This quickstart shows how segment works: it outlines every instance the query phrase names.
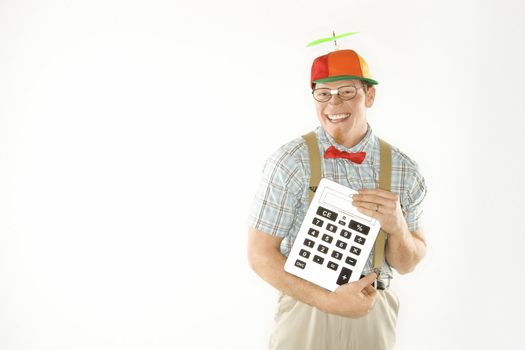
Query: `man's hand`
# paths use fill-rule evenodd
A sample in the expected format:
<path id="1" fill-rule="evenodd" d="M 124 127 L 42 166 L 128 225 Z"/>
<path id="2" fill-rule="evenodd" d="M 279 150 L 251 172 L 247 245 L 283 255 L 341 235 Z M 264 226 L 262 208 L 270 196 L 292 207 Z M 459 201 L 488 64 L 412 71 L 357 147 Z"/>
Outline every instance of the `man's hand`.
<path id="1" fill-rule="evenodd" d="M 377 277 L 376 273 L 372 273 L 357 281 L 346 284 L 339 287 L 332 293 L 326 294 L 324 299 L 322 302 L 322 311 L 346 317 L 355 318 L 361 317 L 367 315 L 374 305 L 377 297 L 377 291 L 371 285 Z"/>
<path id="2" fill-rule="evenodd" d="M 390 235 L 399 237 L 406 236 L 409 232 L 406 221 L 403 214 L 398 196 L 391 192 L 380 189 L 368 189 L 366 190 L 362 190 L 357 194 L 352 196 L 353 204 L 358 210 L 360 212 L 376 219 L 380 222 L 382 229 Z"/>

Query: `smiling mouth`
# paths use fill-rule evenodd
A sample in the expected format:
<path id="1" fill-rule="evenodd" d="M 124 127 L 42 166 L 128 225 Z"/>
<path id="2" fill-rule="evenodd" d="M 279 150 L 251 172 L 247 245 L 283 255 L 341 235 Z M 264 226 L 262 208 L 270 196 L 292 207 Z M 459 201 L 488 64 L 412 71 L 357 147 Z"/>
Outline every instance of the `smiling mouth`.
<path id="1" fill-rule="evenodd" d="M 352 115 L 348 113 L 344 114 L 327 114 L 326 116 L 329 121 L 333 123 L 341 122 L 347 119 Z"/>

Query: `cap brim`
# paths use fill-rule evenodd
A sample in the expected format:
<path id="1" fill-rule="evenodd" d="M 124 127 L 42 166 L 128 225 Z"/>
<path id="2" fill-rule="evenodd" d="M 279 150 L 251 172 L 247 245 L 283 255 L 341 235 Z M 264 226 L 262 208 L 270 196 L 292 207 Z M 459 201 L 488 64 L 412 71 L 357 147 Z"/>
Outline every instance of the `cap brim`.
<path id="1" fill-rule="evenodd" d="M 319 79 L 318 79 L 312 82 L 316 83 L 320 83 L 337 81 L 344 80 L 360 80 L 368 83 L 373 85 L 377 85 L 379 83 L 378 82 L 372 79 L 362 77 L 358 76 L 347 75 L 343 75 L 341 76 L 336 76 Z"/>

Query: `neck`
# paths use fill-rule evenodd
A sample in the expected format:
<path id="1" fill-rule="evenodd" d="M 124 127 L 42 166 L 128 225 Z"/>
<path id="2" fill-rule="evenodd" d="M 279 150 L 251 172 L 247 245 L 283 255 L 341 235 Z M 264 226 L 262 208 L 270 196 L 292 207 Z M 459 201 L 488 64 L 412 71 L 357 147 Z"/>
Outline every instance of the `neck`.
<path id="1" fill-rule="evenodd" d="M 358 144 L 366 135 L 367 131 L 367 126 L 365 126 L 359 130 L 352 130 L 348 132 L 336 132 L 331 135 L 335 142 L 347 148 L 351 148 Z"/>

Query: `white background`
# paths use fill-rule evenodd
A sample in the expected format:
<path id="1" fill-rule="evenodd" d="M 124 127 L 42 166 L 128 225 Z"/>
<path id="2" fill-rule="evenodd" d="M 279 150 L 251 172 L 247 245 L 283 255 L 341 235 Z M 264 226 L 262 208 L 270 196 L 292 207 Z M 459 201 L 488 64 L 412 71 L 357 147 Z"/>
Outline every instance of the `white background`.
<path id="1" fill-rule="evenodd" d="M 296 1 L 101 1 L 0 1 L 0 350 L 57 349 L 266 349 L 277 293 L 248 268 L 245 250 L 248 213 L 266 157 L 279 146 L 316 127 L 317 122 L 308 85 L 311 60 L 333 49 L 330 44 L 305 49 L 307 42 L 336 32 L 359 31 L 359 35 L 339 41 L 343 48 L 354 48 L 365 57 L 378 84 L 376 103 L 367 115 L 375 132 L 418 161 L 429 188 L 425 211 L 425 226 L 428 236 L 429 253 L 413 274 L 396 277 L 394 287 L 401 300 L 398 328 L 398 349 L 471 349 L 516 348 L 521 344 L 524 281 L 522 262 L 525 226 L 523 222 L 523 94 L 525 53 L 523 47 L 525 5 L 520 1 Z"/>

